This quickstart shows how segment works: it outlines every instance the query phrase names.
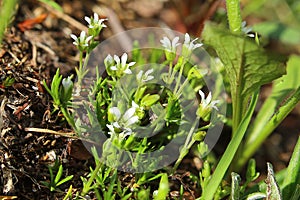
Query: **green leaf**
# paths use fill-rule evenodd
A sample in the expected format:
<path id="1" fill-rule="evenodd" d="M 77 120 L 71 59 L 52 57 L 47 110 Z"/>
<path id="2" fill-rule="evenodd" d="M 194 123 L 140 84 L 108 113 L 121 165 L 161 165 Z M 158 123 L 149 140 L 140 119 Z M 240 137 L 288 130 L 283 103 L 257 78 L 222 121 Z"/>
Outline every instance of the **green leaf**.
<path id="1" fill-rule="evenodd" d="M 39 1 L 48 5 L 56 10 L 60 12 L 63 12 L 63 9 L 59 4 L 52 0 L 39 0 Z"/>
<path id="2" fill-rule="evenodd" d="M 291 196 L 291 200 L 299 200 L 300 198 L 300 186 L 298 183 L 295 190 L 295 191 L 292 197 Z"/>
<path id="3" fill-rule="evenodd" d="M 60 165 L 57 173 L 55 178 L 54 183 L 57 184 L 61 178 L 63 171 L 63 167 L 64 166 Z"/>
<path id="4" fill-rule="evenodd" d="M 283 199 L 289 199 L 294 191 L 296 191 L 297 184 L 300 184 L 300 138 L 299 136 L 298 141 L 295 147 L 290 161 L 287 169 L 286 176 L 283 183 L 282 187 Z"/>
<path id="5" fill-rule="evenodd" d="M 73 175 L 69 175 L 71 176 L 68 176 L 63 179 L 56 184 L 56 186 L 58 186 L 69 181 L 73 178 Z"/>
<path id="6" fill-rule="evenodd" d="M 161 178 L 157 194 L 154 196 L 154 200 L 165 200 L 168 195 L 169 191 L 169 187 L 168 176 L 165 172 L 161 177 Z"/>
<path id="7" fill-rule="evenodd" d="M 289 44 L 298 44 L 300 43 L 300 39 L 299 34 L 300 36 L 300 32 L 299 28 L 290 27 L 286 25 L 279 22 L 271 22 L 270 21 L 266 22 L 258 23 L 253 26 L 253 30 L 256 32 L 258 32 L 263 35 L 267 36 L 273 39 L 279 40 L 284 43 Z"/>
<path id="8" fill-rule="evenodd" d="M 282 200 L 281 194 L 280 192 L 280 188 L 279 188 L 274 175 L 273 167 L 271 163 L 267 163 L 267 170 L 268 172 L 266 181 L 265 181 L 267 185 L 267 195 L 266 199 L 269 200 Z"/>
<path id="9" fill-rule="evenodd" d="M 254 159 L 250 159 L 248 163 L 248 165 L 246 173 L 246 181 L 249 182 L 256 180 L 259 176 L 259 172 L 256 172 L 256 163 Z"/>
<path id="10" fill-rule="evenodd" d="M 247 129 L 254 111 L 257 102 L 258 96 L 258 90 L 253 96 L 249 106 L 249 109 L 246 114 L 238 128 L 236 133 L 231 140 L 225 151 L 216 168 L 214 173 L 213 173 L 212 177 L 207 186 L 203 192 L 203 198 L 201 199 L 209 200 L 213 199 L 213 197 L 217 190 L 227 170 L 232 161 L 235 154 L 238 148 Z"/>
<path id="11" fill-rule="evenodd" d="M 153 94 L 153 95 L 148 94 L 146 95 L 145 95 L 141 101 L 141 105 L 144 106 L 148 107 L 152 105 L 157 102 L 160 98 L 161 97 L 157 94 Z"/>
<path id="12" fill-rule="evenodd" d="M 251 39 L 244 37 L 235 35 L 219 27 L 207 23 L 203 32 L 203 38 L 205 43 L 213 47 L 224 64 L 225 70 L 230 82 L 231 88 L 231 95 L 233 107 L 233 131 L 235 132 L 236 129 L 246 111 L 250 95 L 262 85 L 270 82 L 282 76 L 285 72 L 284 65 L 281 60 L 268 54 Z"/>
<path id="13" fill-rule="evenodd" d="M 239 160 L 238 166 L 242 166 L 253 154 L 259 147 L 265 139 L 273 130 L 267 130 L 266 128 L 267 124 L 272 123 L 270 120 L 278 110 L 279 106 L 287 102 L 287 98 L 300 87 L 299 76 L 300 78 L 300 72 L 299 68 L 300 64 L 300 56 L 294 56 L 296 55 L 290 57 L 287 63 L 287 74 L 280 78 L 274 81 L 273 86 L 272 92 L 269 96 L 265 101 L 263 105 L 260 109 L 258 115 L 257 115 L 253 124 L 247 136 L 243 153 Z M 273 127 L 274 130 L 277 127 Z"/>

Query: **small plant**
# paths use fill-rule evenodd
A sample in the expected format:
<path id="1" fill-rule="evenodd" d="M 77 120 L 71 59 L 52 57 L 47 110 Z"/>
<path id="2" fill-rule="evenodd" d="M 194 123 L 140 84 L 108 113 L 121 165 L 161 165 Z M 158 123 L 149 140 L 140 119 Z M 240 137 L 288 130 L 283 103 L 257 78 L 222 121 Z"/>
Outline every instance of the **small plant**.
<path id="1" fill-rule="evenodd" d="M 50 192 L 52 192 L 57 191 L 59 186 L 69 181 L 73 178 L 73 175 L 70 175 L 64 178 L 62 178 L 63 172 L 63 168 L 62 164 L 59 164 L 57 160 L 55 164 L 53 167 L 49 166 L 48 167 L 50 175 L 50 182 L 43 181 L 42 184 L 49 188 Z M 53 173 L 56 171 L 57 169 L 57 171 L 56 175 Z M 58 170 L 57 168 L 58 166 Z"/>
<path id="2" fill-rule="evenodd" d="M 61 111 L 69 124 L 81 138 L 97 144 L 100 148 L 92 150 L 96 164 L 87 177 L 82 177 L 83 187 L 80 195 L 84 197 L 93 192 L 98 199 L 132 198 L 155 199 L 168 199 L 170 190 L 169 185 L 169 177 L 175 174 L 183 159 L 196 147 L 195 153 L 202 159 L 203 166 L 198 175 L 190 175 L 198 186 L 201 194 L 198 199 L 204 200 L 229 198 L 234 199 L 266 199 L 299 198 L 299 192 L 299 139 L 287 169 L 296 178 L 286 178 L 280 182 L 274 173 L 271 164 L 267 163 L 268 175 L 264 189 L 257 188 L 260 184 L 252 183 L 259 177 L 254 160 L 249 160 L 259 146 L 297 104 L 300 98 L 300 84 L 289 74 L 298 73 L 295 67 L 300 61 L 290 60 L 287 66 L 288 75 L 283 76 L 286 71 L 283 59 L 275 58 L 267 53 L 259 44 L 258 38 L 254 35 L 249 35 L 249 30 L 242 21 L 240 14 L 240 6 L 238 0 L 227 0 L 228 9 L 229 31 L 214 24 L 206 24 L 203 34 L 204 44 L 214 49 L 219 72 L 204 69 L 205 67 L 191 64 L 192 55 L 204 45 L 196 39 L 192 40 L 189 34 L 185 34 L 182 44 L 179 37 L 164 37 L 160 40 L 162 49 L 151 51 L 148 57 L 141 52 L 136 42 L 131 58 L 126 52 L 121 55 L 107 55 L 104 60 L 106 75 L 99 74 L 98 66 L 95 71 L 96 77 L 88 87 L 84 87 L 85 78 L 89 72 L 87 66 L 92 52 L 99 43 L 96 37 L 105 26 L 105 19 L 100 19 L 97 14 L 85 18 L 88 24 L 88 32 L 81 32 L 79 37 L 72 34 L 73 43 L 79 51 L 79 65 L 76 69 L 77 81 L 69 77 L 63 79 L 58 69 L 49 88 L 44 81 L 45 87 L 53 99 L 55 111 Z M 232 125 L 232 138 L 223 155 L 218 161 L 209 151 L 204 139 L 209 134 L 208 130 L 224 120 Z M 216 96 L 222 93 L 220 84 L 215 85 L 214 91 L 209 91 L 204 78 L 210 74 L 215 74 L 217 79 L 227 81 L 227 90 L 231 99 L 231 117 L 221 113 L 220 108 L 226 102 L 221 99 L 216 100 Z M 258 98 L 260 86 L 275 80 L 282 85 L 275 85 L 271 96 L 266 102 L 252 124 L 251 122 Z M 174 141 L 179 143 L 171 152 L 179 156 L 170 168 L 160 164 L 167 161 L 168 157 L 161 154 L 152 155 L 151 152 L 164 152 L 165 146 Z M 61 165 L 55 178 L 51 169 L 51 182 L 46 184 L 54 191 L 58 185 L 72 179 L 68 177 L 60 181 L 63 166 Z M 137 172 L 129 185 L 124 186 L 119 178 L 119 170 Z M 241 182 L 241 177 L 238 173 L 248 161 L 248 166 L 245 181 Z M 148 183 L 160 178 L 159 188 L 150 188 Z M 191 102 L 190 94 L 198 94 L 199 101 Z M 144 63 L 151 63 L 142 69 L 137 68 Z M 187 113 L 194 110 L 194 118 Z M 231 184 L 226 184 L 225 180 L 231 179 Z M 162 84 L 157 84 L 155 80 L 160 80 Z"/>

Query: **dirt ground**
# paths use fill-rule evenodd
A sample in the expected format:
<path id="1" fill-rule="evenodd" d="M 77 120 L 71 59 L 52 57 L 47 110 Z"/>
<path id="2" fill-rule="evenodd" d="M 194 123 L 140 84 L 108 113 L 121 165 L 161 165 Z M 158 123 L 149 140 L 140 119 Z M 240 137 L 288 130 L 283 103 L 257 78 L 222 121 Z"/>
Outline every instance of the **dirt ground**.
<path id="1" fill-rule="evenodd" d="M 168 27 L 181 32 L 188 32 L 194 35 L 199 36 L 203 27 L 203 22 L 212 16 L 217 7 L 223 7 L 225 3 L 216 1 L 211 2 L 190 0 L 186 1 L 170 1 L 150 0 L 132 1 L 126 0 L 118 1 L 92 0 L 80 1 L 62 0 L 58 1 L 64 10 L 63 14 L 38 1 L 30 0 L 22 0 L 12 25 L 7 32 L 0 53 L 0 99 L 2 103 L 0 115 L 0 122 L 3 126 L 0 139 L 0 200 L 2 195 L 14 195 L 21 199 L 60 199 L 58 193 L 55 198 L 41 182 L 49 179 L 48 164 L 52 163 L 54 154 L 63 161 L 66 174 L 74 174 L 72 182 L 74 192 L 82 187 L 81 177 L 89 172 L 89 166 L 93 166 L 93 160 L 87 152 L 80 151 L 83 147 L 80 142 L 53 133 L 57 131 L 68 133 L 72 131 L 63 118 L 62 114 L 51 115 L 52 108 L 51 99 L 42 85 L 43 79 L 49 84 L 57 68 L 59 68 L 64 77 L 73 73 L 78 61 L 78 53 L 70 37 L 70 33 L 79 33 L 85 26 L 84 16 L 90 16 L 93 12 L 97 12 L 103 17 L 109 17 L 108 28 L 101 33 L 100 40 L 107 38 L 123 30 L 139 27 L 157 26 L 155 27 Z M 295 110 L 275 131 L 258 151 L 255 157 L 258 164 L 258 171 L 266 172 L 266 161 L 271 162 L 276 171 L 286 167 L 300 131 L 299 116 L 299 111 Z M 190 170 L 195 170 L 192 156 L 188 156 L 177 173 L 182 175 Z M 223 143 L 216 147 L 217 153 L 221 154 L 225 147 Z M 7 78 L 15 80 L 10 86 L 3 84 Z M 270 85 L 263 89 L 263 96 L 268 94 Z M 225 133 L 219 140 L 227 140 Z M 191 8 L 196 8 L 204 12 L 196 12 Z M 12 180 L 11 184 L 7 184 L 8 180 Z M 191 191 L 195 187 L 190 185 Z M 67 189 L 62 186 L 62 190 Z M 188 180 L 184 180 L 188 184 Z"/>

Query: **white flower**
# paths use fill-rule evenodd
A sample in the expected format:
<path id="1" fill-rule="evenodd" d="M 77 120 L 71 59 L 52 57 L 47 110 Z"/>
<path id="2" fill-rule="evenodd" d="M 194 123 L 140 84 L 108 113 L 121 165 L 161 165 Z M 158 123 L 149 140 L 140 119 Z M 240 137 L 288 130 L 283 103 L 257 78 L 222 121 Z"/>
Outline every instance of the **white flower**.
<path id="1" fill-rule="evenodd" d="M 185 38 L 184 45 L 191 51 L 192 51 L 197 48 L 201 47 L 203 45 L 202 43 L 198 43 L 194 44 L 194 42 L 198 40 L 198 38 L 195 38 L 195 39 L 191 41 L 191 39 L 188 33 L 185 34 Z"/>
<path id="2" fill-rule="evenodd" d="M 197 38 L 191 41 L 191 39 L 188 33 L 186 33 L 185 36 L 184 44 L 183 45 L 182 54 L 184 57 L 189 58 L 191 55 L 194 49 L 195 51 L 195 49 L 200 47 L 204 44 L 200 43 L 194 43 L 199 39 Z"/>
<path id="3" fill-rule="evenodd" d="M 210 91 L 206 99 L 205 96 L 205 94 L 200 90 L 199 89 L 199 93 L 201 97 L 201 102 L 196 112 L 197 116 L 201 117 L 204 121 L 208 121 L 211 113 L 212 109 L 214 109 L 218 111 L 218 108 L 216 106 L 217 103 L 219 103 L 219 100 L 216 100 L 212 101 L 212 96 Z"/>
<path id="4" fill-rule="evenodd" d="M 155 77 L 151 75 L 150 75 L 153 71 L 153 69 L 150 69 L 148 70 L 143 74 L 144 71 L 142 69 L 136 76 L 136 77 L 138 81 L 139 82 L 141 83 L 149 81 L 153 79 Z"/>
<path id="5" fill-rule="evenodd" d="M 114 122 L 113 122 L 109 125 L 105 125 L 108 127 L 110 136 L 111 135 L 115 135 L 115 134 L 119 135 L 119 137 L 123 139 L 123 138 L 132 134 L 132 128 L 131 130 L 130 126 L 138 122 L 139 120 L 138 116 L 135 115 L 136 110 L 138 107 L 138 105 L 134 102 L 132 102 L 132 107 L 126 110 L 126 111 L 122 116 L 121 112 L 118 107 L 113 107 L 109 109 L 109 111 L 114 117 Z"/>
<path id="6" fill-rule="evenodd" d="M 86 32 L 84 31 L 83 30 L 80 34 L 80 35 L 78 38 L 76 35 L 72 34 L 70 34 L 70 37 L 74 40 L 73 44 L 78 47 L 79 50 L 83 50 L 87 48 L 89 45 L 89 41 L 94 37 L 92 36 L 87 36 Z"/>
<path id="7" fill-rule="evenodd" d="M 89 25 L 88 26 L 88 27 L 93 29 L 95 28 L 99 28 L 108 27 L 104 24 L 102 23 L 108 19 L 99 19 L 99 17 L 97 13 L 94 13 L 94 17 L 89 17 L 85 16 L 85 19 Z"/>
<path id="8" fill-rule="evenodd" d="M 212 95 L 210 91 L 208 95 L 206 99 L 205 97 L 205 94 L 200 90 L 199 89 L 199 94 L 201 97 L 201 104 L 203 107 L 204 108 L 213 108 L 217 110 L 219 109 L 215 106 L 218 102 L 219 104 L 219 100 L 210 101 L 212 100 Z"/>
<path id="9" fill-rule="evenodd" d="M 163 37 L 163 39 L 159 41 L 161 42 L 163 47 L 165 47 L 166 50 L 171 52 L 176 53 L 176 47 L 181 44 L 179 42 L 178 44 L 179 38 L 180 37 L 175 37 L 172 41 L 171 43 L 171 40 L 167 37 Z"/>
<path id="10" fill-rule="evenodd" d="M 127 60 L 128 56 L 125 52 L 121 57 L 121 61 L 120 58 L 116 55 L 114 55 L 114 57 L 115 65 L 111 66 L 109 70 L 116 71 L 117 76 L 119 76 L 119 77 L 124 74 L 122 73 L 128 74 L 132 74 L 132 70 L 131 72 L 130 67 L 134 65 L 137 62 L 131 62 L 127 64 Z"/>

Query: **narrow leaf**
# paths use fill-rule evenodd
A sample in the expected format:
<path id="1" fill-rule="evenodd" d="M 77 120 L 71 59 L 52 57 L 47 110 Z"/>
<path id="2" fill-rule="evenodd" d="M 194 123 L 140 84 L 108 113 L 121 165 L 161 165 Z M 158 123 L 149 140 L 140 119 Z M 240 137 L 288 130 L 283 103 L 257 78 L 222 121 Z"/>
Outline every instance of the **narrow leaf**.
<path id="1" fill-rule="evenodd" d="M 56 185 L 59 181 L 62 175 L 63 171 L 63 167 L 64 166 L 60 165 L 57 173 L 55 178 L 54 182 Z"/>
<path id="2" fill-rule="evenodd" d="M 238 128 L 236 133 L 230 142 L 217 166 L 215 171 L 213 174 L 211 179 L 203 192 L 203 199 L 207 200 L 211 200 L 212 199 L 228 168 L 233 159 L 234 156 L 240 144 L 249 124 L 255 108 L 257 102 L 258 96 L 258 90 L 253 96 L 249 106 L 249 108 L 244 118 Z"/>
<path id="3" fill-rule="evenodd" d="M 299 137 L 293 153 L 288 166 L 285 178 L 282 186 L 283 198 L 284 199 L 289 199 L 295 190 L 296 190 L 297 184 L 300 184 L 300 137 Z"/>
<path id="4" fill-rule="evenodd" d="M 162 200 L 166 199 L 167 196 L 169 192 L 169 185 L 168 178 L 167 174 L 164 173 L 161 177 L 161 178 L 158 191 L 156 195 L 154 196 L 154 200 Z"/>

